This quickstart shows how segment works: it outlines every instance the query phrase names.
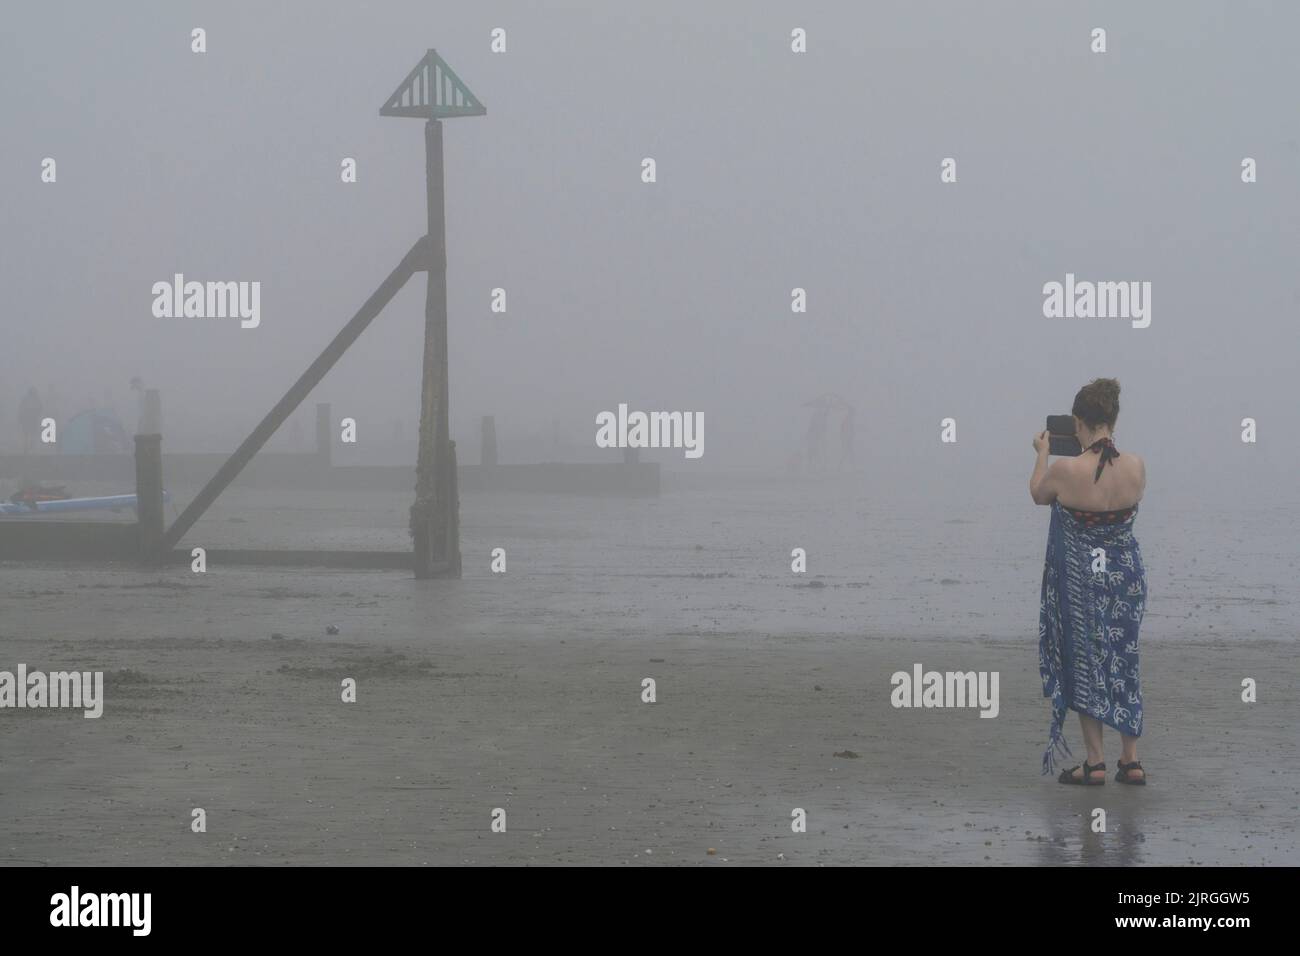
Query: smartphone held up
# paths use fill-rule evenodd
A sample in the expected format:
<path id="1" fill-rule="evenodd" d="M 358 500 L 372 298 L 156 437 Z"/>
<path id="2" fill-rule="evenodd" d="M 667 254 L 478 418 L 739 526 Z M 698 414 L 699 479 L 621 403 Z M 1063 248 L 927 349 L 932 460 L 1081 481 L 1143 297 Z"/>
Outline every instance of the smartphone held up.
<path id="1" fill-rule="evenodd" d="M 1076 434 L 1074 419 L 1072 415 L 1048 415 L 1046 421 L 1046 427 L 1049 434 L 1049 454 L 1056 456 L 1079 456 L 1082 452 L 1082 448 Z"/>

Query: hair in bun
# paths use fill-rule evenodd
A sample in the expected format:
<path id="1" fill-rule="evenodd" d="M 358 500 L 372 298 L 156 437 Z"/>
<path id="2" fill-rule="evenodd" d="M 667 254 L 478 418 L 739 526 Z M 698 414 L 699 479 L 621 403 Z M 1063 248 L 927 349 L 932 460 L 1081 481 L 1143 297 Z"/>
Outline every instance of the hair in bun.
<path id="1" fill-rule="evenodd" d="M 1119 401 L 1120 385 L 1115 378 L 1098 378 L 1079 390 L 1074 400 L 1072 414 L 1080 419 L 1091 428 L 1103 426 L 1114 427 L 1119 413 Z"/>

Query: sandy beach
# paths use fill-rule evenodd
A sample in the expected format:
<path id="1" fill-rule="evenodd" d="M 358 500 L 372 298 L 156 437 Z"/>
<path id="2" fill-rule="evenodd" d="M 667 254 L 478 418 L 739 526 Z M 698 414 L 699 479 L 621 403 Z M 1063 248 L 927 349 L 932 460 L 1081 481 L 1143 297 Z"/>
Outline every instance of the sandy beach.
<path id="1" fill-rule="evenodd" d="M 1033 621 L 1036 569 L 1012 605 L 983 597 L 1008 569 L 945 558 L 961 568 L 903 596 L 850 569 L 798 579 L 775 558 L 765 575 L 726 555 L 751 552 L 741 518 L 763 495 L 735 496 L 730 517 L 709 496 L 690 493 L 641 502 L 466 499 L 466 579 L 417 583 L 402 573 L 213 568 L 207 571 L 7 565 L 0 611 L 0 666 L 105 671 L 105 715 L 94 721 L 73 710 L 0 713 L 0 864 L 598 864 L 605 865 L 1032 864 L 1300 864 L 1294 642 L 1277 633 L 1225 639 L 1210 629 L 1237 614 L 1230 592 L 1191 634 L 1174 599 L 1155 603 L 1142 658 L 1149 724 L 1140 754 L 1151 777 L 1149 787 L 1064 788 L 1038 772 L 1050 714 L 1040 692 Z M 918 663 L 928 669 L 999 671 L 1000 713 L 983 720 L 975 709 L 894 709 L 889 675 Z M 242 525 L 217 508 L 200 539 L 275 533 L 291 539 L 295 522 L 329 536 L 321 513 L 275 513 Z M 591 516 L 544 560 L 530 552 L 528 519 L 554 523 L 565 508 Z M 507 574 L 487 571 L 489 543 L 512 527 Z M 722 524 L 652 521 L 657 512 L 699 509 Z M 987 539 L 979 524 L 944 528 L 959 555 L 964 534 Z M 1252 620 L 1292 613 L 1276 596 L 1253 610 Z M 1241 703 L 1241 678 L 1260 681 L 1259 703 Z M 341 702 L 341 680 L 357 680 L 357 703 Z M 194 807 L 207 811 L 207 833 L 190 832 Z M 1107 810 L 1106 833 L 1090 831 L 1093 808 Z M 791 832 L 793 809 L 807 811 L 807 833 Z M 642 679 L 656 680 L 657 702 L 641 702 Z M 493 809 L 506 810 L 506 833 L 491 832 Z M 234 491 L 225 509 L 254 507 Z M 1074 718 L 1068 736 L 1081 756 Z"/>

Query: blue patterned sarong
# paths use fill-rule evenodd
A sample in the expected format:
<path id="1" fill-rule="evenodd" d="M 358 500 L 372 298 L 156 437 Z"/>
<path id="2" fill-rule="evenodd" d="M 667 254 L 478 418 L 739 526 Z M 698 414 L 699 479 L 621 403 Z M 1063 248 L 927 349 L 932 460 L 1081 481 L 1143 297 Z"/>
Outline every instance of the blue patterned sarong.
<path id="1" fill-rule="evenodd" d="M 1090 512 L 1075 512 L 1055 502 L 1052 509 L 1040 603 L 1039 638 L 1040 671 L 1044 696 L 1052 698 L 1052 722 L 1048 746 L 1043 759 L 1043 774 L 1052 772 L 1055 757 L 1071 754 L 1062 732 L 1068 708 L 1095 718 L 1134 738 L 1142 734 L 1142 711 L 1138 647 L 1139 628 L 1144 614 L 1147 587 L 1140 549 L 1131 529 L 1137 508 L 1126 509 L 1121 520 L 1105 524 Z M 1104 572 L 1101 564 L 1095 548 L 1104 551 Z"/>

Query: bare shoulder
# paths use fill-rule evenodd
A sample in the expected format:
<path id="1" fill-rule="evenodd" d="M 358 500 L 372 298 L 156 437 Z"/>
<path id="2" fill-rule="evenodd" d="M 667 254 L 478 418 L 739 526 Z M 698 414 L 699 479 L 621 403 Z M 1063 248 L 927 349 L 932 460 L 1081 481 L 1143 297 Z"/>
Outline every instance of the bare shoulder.
<path id="1" fill-rule="evenodd" d="M 1080 473 L 1084 470 L 1082 466 L 1084 459 L 1078 456 L 1063 457 L 1056 458 L 1051 465 L 1051 470 L 1061 477 L 1067 477 Z"/>
<path id="2" fill-rule="evenodd" d="M 1116 464 L 1122 463 L 1128 457 L 1125 470 L 1129 476 L 1129 481 L 1136 483 L 1136 490 L 1138 501 L 1143 497 L 1147 478 L 1144 458 L 1133 453 L 1124 453 L 1117 459 Z"/>
<path id="3" fill-rule="evenodd" d="M 1055 492 L 1059 495 L 1063 495 L 1068 499 L 1078 498 L 1079 490 L 1089 484 L 1085 477 L 1085 469 L 1081 467 L 1083 460 L 1076 456 L 1058 458 L 1053 461 L 1049 469 L 1049 475 Z"/>

